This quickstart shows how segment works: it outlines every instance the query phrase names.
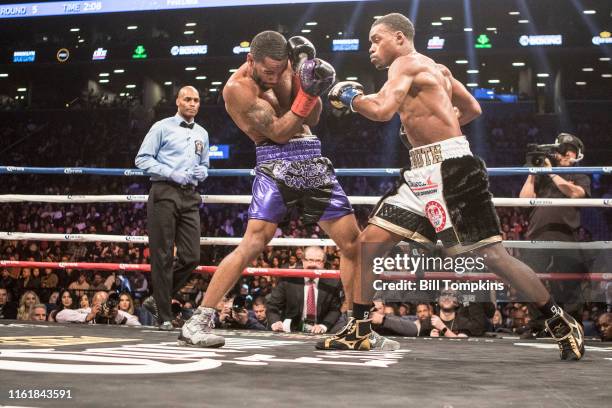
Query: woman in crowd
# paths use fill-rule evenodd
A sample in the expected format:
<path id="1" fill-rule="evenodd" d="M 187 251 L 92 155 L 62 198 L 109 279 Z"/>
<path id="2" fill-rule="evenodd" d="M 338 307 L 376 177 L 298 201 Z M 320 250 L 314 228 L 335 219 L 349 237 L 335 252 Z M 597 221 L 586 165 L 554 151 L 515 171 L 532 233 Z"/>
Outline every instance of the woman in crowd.
<path id="1" fill-rule="evenodd" d="M 90 307 L 90 303 L 88 295 L 85 293 L 78 297 L 79 301 L 79 308 L 86 308 Z"/>
<path id="2" fill-rule="evenodd" d="M 76 302 L 73 296 L 70 291 L 66 290 L 61 290 L 61 296 L 57 299 L 56 308 L 49 314 L 48 321 L 56 322 L 55 316 L 62 310 L 69 309 L 75 309 Z"/>
<path id="3" fill-rule="evenodd" d="M 21 296 L 17 313 L 17 320 L 29 320 L 31 310 L 33 306 L 40 303 L 40 299 L 36 293 L 32 291 L 27 291 Z"/>
<path id="4" fill-rule="evenodd" d="M 132 315 L 134 315 L 134 302 L 131 296 L 128 292 L 122 292 L 119 297 L 119 310 L 126 312 Z"/>

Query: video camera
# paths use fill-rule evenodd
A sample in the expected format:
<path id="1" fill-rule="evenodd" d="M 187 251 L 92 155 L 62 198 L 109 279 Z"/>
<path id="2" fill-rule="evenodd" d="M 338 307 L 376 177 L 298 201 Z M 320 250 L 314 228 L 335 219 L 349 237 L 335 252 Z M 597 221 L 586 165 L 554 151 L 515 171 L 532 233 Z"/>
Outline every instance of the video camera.
<path id="1" fill-rule="evenodd" d="M 545 159 L 548 158 L 552 166 L 554 167 L 558 166 L 557 154 L 563 155 L 569 150 L 575 151 L 577 156 L 575 162 L 581 161 L 584 156 L 584 143 L 577 137 L 567 133 L 562 133 L 557 136 L 554 144 L 527 144 L 526 162 L 525 167 L 543 167 L 545 164 Z"/>

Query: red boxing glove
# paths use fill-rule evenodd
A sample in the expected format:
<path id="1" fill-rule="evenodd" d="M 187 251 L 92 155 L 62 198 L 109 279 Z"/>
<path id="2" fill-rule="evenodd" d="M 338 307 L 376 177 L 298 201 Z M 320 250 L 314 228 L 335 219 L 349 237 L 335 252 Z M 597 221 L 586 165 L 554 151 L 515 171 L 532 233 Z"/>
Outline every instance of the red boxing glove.
<path id="1" fill-rule="evenodd" d="M 314 96 L 307 93 L 303 91 L 298 75 L 294 75 L 293 79 L 293 83 L 294 89 L 298 88 L 298 91 L 291 107 L 291 111 L 298 116 L 305 118 L 310 114 L 316 105 L 318 100 L 318 96 Z"/>

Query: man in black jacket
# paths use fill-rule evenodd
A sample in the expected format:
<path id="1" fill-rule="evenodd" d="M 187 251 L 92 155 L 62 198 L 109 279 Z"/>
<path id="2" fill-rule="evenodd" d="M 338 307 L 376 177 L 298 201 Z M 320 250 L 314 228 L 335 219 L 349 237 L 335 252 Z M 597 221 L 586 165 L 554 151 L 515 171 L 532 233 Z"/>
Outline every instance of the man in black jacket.
<path id="1" fill-rule="evenodd" d="M 431 320 L 432 329 L 430 333 L 430 337 L 457 337 L 480 336 L 484 335 L 485 329 L 486 315 L 483 303 L 471 303 L 466 306 L 459 303 L 459 295 L 456 291 L 450 290 L 444 290 L 440 292 L 438 304 L 439 308 L 439 315 L 432 315 Z"/>
<path id="2" fill-rule="evenodd" d="M 0 287 L 0 319 L 16 319 L 17 308 L 14 302 L 9 302 L 9 295 L 7 289 L 3 287 Z"/>
<path id="3" fill-rule="evenodd" d="M 319 334 L 325 333 L 332 328 L 340 316 L 340 308 L 342 304 L 340 295 L 341 289 L 341 284 L 339 280 L 332 279 L 308 278 L 283 278 L 271 292 L 271 296 L 267 304 L 267 317 L 268 323 L 273 331 L 283 331 L 283 320 L 291 319 L 290 331 L 304 331 Z M 304 252 L 303 267 L 307 269 L 324 269 L 325 253 L 321 247 L 307 247 Z"/>

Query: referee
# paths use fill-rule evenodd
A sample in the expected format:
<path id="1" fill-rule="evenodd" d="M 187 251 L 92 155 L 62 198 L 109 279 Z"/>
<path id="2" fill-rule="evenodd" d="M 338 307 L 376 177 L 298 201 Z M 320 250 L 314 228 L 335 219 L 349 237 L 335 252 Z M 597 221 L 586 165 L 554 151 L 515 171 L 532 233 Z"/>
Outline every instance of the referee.
<path id="1" fill-rule="evenodd" d="M 201 105 L 198 91 L 193 86 L 186 86 L 180 89 L 176 101 L 178 111 L 176 115 L 157 122 L 153 125 L 145 137 L 135 159 L 135 165 L 151 174 L 152 186 L 149 193 L 147 208 L 147 217 L 153 288 L 153 297 L 146 298 L 142 305 L 152 313 L 157 320 L 160 330 L 173 330 L 173 317 L 171 309 L 171 300 L 174 294 L 184 286 L 200 260 L 200 224 L 199 207 L 202 198 L 196 189 L 198 182 L 204 181 L 208 177 L 209 157 L 209 141 L 207 131 L 193 121 Z M 174 259 L 174 248 L 175 244 L 177 260 Z"/>

